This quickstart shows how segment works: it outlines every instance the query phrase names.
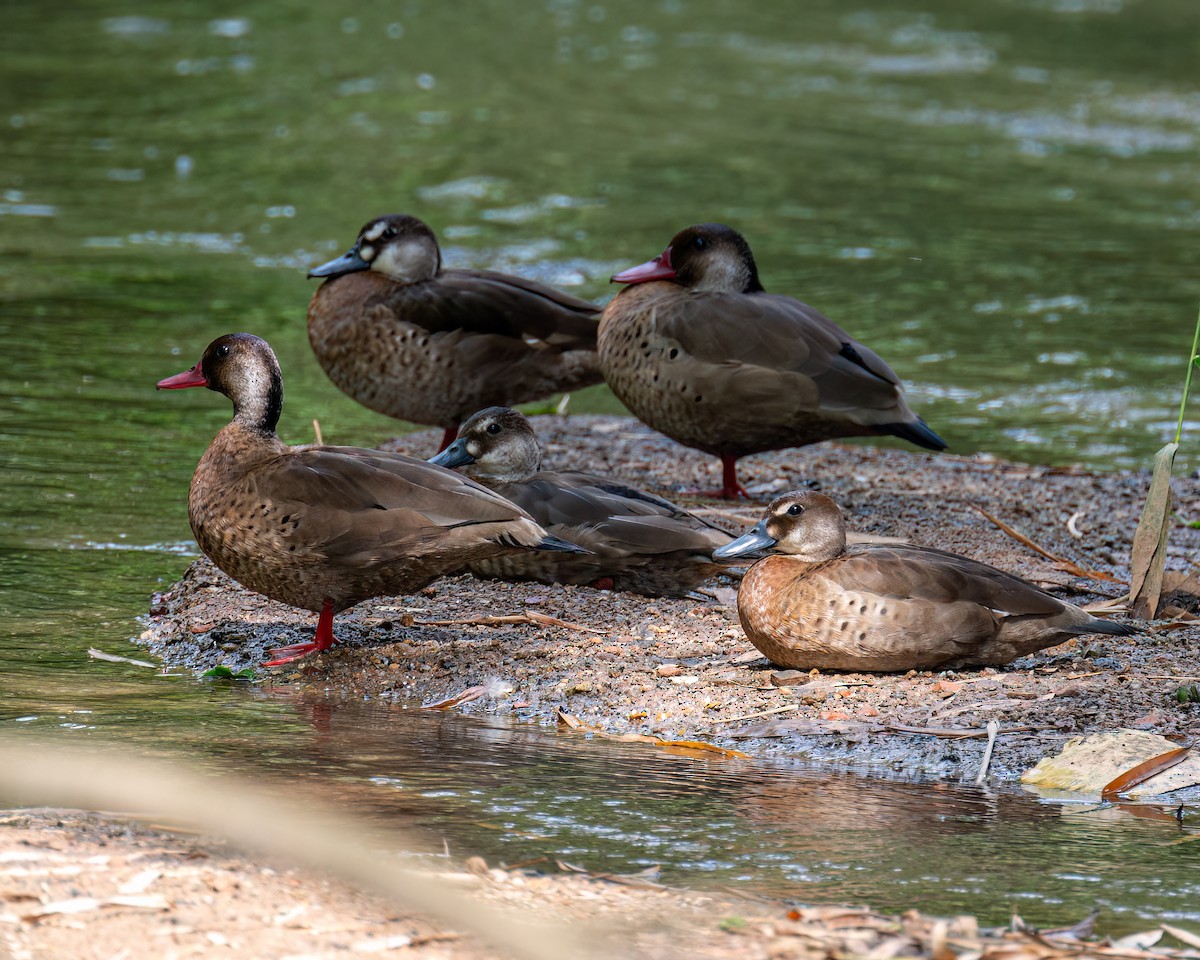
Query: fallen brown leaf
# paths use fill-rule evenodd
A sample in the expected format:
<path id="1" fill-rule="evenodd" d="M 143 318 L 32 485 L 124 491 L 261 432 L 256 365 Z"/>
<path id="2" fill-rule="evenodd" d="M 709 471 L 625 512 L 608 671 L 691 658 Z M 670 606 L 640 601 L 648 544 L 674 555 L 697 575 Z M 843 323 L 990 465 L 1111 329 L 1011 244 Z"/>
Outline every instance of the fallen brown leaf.
<path id="1" fill-rule="evenodd" d="M 1190 747 L 1181 747 L 1148 759 L 1127 770 L 1107 784 L 1101 791 L 1102 800 L 1113 800 L 1125 791 L 1178 764 L 1186 758 L 1189 752 Z"/>
<path id="2" fill-rule="evenodd" d="M 1155 454 L 1152 480 L 1134 538 L 1131 556 L 1131 590 L 1132 604 L 1135 615 L 1147 620 L 1154 619 L 1157 614 L 1163 585 L 1168 530 L 1171 513 L 1171 474 L 1178 443 L 1168 443 Z"/>
<path id="3" fill-rule="evenodd" d="M 470 702 L 484 695 L 487 690 L 487 685 L 475 685 L 464 690 L 459 693 L 438 701 L 422 704 L 422 709 L 446 709 L 464 703 Z"/>

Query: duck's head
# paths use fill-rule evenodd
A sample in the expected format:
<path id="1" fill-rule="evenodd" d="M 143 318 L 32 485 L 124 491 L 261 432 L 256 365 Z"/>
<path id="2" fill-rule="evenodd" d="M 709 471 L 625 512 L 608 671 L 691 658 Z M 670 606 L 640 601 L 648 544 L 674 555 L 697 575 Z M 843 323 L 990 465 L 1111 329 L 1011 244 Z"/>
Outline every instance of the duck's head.
<path id="1" fill-rule="evenodd" d="M 520 412 L 506 407 L 494 406 L 475 413 L 459 428 L 457 439 L 428 462 L 450 468 L 465 466 L 464 473 L 474 477 L 481 477 L 507 482 L 517 482 L 528 478 L 539 470 L 541 459 L 540 445 L 528 421 Z"/>
<path id="2" fill-rule="evenodd" d="M 688 227 L 675 235 L 662 254 L 650 261 L 618 273 L 611 278 L 613 282 L 634 284 L 654 280 L 671 280 L 693 291 L 707 291 L 749 293 L 762 291 L 754 259 L 748 244 L 739 232 L 724 224 L 706 223 Z"/>
<path id="3" fill-rule="evenodd" d="M 265 340 L 248 333 L 232 333 L 218 338 L 209 344 L 199 362 L 188 370 L 157 382 L 156 389 L 181 389 L 193 387 L 206 387 L 223 394 L 233 402 L 236 419 L 244 420 L 261 429 L 274 431 L 282 408 L 283 396 L 282 377 L 277 359 L 272 349 Z"/>
<path id="4" fill-rule="evenodd" d="M 846 544 L 845 523 L 840 509 L 828 496 L 810 491 L 797 491 L 782 495 L 769 505 L 762 519 L 750 532 L 713 552 L 715 559 L 727 559 L 763 552 L 782 553 L 812 562 L 818 562 L 833 559 L 844 552 Z"/>
<path id="5" fill-rule="evenodd" d="M 307 277 L 335 277 L 357 271 L 374 270 L 399 283 L 411 283 L 432 279 L 441 270 L 441 254 L 435 235 L 423 221 L 410 215 L 392 214 L 373 219 L 361 229 L 352 248 L 345 254 L 310 270 Z"/>

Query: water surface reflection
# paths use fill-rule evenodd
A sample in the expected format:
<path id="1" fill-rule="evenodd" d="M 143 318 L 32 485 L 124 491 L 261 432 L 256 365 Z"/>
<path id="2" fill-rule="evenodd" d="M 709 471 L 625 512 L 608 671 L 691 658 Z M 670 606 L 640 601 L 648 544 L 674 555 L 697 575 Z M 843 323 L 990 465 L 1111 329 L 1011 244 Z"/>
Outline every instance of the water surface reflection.
<path id="1" fill-rule="evenodd" d="M 540 727 L 474 719 L 374 702 L 335 702 L 286 688 L 240 694 L 269 702 L 295 717 L 274 737 L 225 737 L 206 746 L 211 762 L 221 767 L 248 765 L 296 788 L 382 823 L 415 828 L 428 838 L 427 853 L 440 852 L 444 841 L 459 858 L 477 853 L 498 864 L 561 859 L 597 871 L 629 873 L 659 864 L 666 883 L 719 887 L 806 902 L 856 902 L 898 912 L 915 905 L 934 913 L 974 912 L 986 923 L 1005 923 L 1012 909 L 1039 926 L 1069 924 L 1099 907 L 1105 931 L 1138 930 L 1157 918 L 1200 922 L 1200 878 L 1195 826 L 1170 815 L 1138 816 L 1120 808 L 1048 803 L 1016 789 L 995 790 L 958 785 L 903 783 L 760 762 L 679 756 L 643 745 L 591 740 L 572 731 L 549 735 Z"/>

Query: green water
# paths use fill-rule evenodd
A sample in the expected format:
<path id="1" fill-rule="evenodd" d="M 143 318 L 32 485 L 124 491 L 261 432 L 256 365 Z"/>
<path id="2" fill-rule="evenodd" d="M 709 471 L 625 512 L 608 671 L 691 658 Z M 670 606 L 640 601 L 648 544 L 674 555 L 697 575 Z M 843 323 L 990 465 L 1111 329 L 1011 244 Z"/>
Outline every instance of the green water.
<path id="1" fill-rule="evenodd" d="M 915 5 L 652 3 L 407 2 L 341 9 L 293 3 L 243 3 L 234 7 L 100 1 L 5 5 L 0 57 L 0 604 L 4 619 L 2 728 L 98 737 L 240 762 L 263 753 L 282 777 L 348 769 L 356 803 L 387 816 L 416 802 L 417 817 L 460 849 L 516 859 L 547 848 L 595 867 L 621 868 L 656 859 L 674 882 L 740 882 L 760 892 L 978 911 L 1000 921 L 1013 903 L 1041 922 L 1066 922 L 1102 902 L 1119 928 L 1143 914 L 1194 920 L 1196 856 L 1172 823 L 1071 812 L 1011 796 L 865 785 L 836 794 L 858 820 L 787 820 L 788 796 L 818 789 L 792 772 L 756 767 L 732 773 L 506 728 L 419 720 L 412 755 L 360 750 L 365 734 L 401 720 L 343 708 L 345 753 L 320 754 L 309 717 L 282 694 L 248 693 L 87 659 L 88 646 L 129 654 L 151 592 L 181 573 L 191 545 L 183 501 L 192 466 L 229 411 L 202 391 L 156 396 L 153 382 L 191 365 L 214 335 L 244 329 L 270 339 L 286 371 L 285 439 L 309 440 L 314 417 L 332 441 L 369 444 L 398 428 L 339 395 L 314 363 L 304 333 L 305 267 L 347 248 L 360 224 L 383 211 L 414 212 L 440 232 L 448 263 L 511 269 L 603 299 L 611 272 L 656 255 L 679 227 L 701 220 L 727 220 L 750 238 L 767 288 L 810 301 L 883 354 L 909 383 L 914 404 L 958 452 L 986 451 L 1029 461 L 1127 468 L 1142 466 L 1171 434 L 1199 292 L 1194 273 L 1200 108 L 1196 69 L 1200 9 L 1188 0 L 926 0 Z M 575 397 L 575 409 L 615 410 L 602 388 Z M 881 823 L 904 841 L 885 848 L 863 837 Z M 1180 457 L 1195 469 L 1192 415 Z M 925 871 L 912 851 L 936 849 Z"/>

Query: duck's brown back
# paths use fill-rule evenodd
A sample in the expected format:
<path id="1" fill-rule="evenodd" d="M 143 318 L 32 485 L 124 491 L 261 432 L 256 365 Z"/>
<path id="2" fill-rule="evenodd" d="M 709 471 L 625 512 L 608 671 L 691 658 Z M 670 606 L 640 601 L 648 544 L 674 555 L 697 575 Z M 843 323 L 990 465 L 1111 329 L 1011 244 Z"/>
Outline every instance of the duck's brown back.
<path id="1" fill-rule="evenodd" d="M 602 317 L 598 346 L 604 376 L 614 392 L 639 419 L 684 444 L 717 455 L 733 455 L 787 448 L 839 437 L 873 434 L 877 426 L 916 419 L 900 392 L 898 378 L 883 360 L 817 311 L 790 298 L 761 293 L 690 292 L 671 282 L 646 282 L 624 290 L 610 302 Z"/>
<path id="2" fill-rule="evenodd" d="M 372 410 L 414 422 L 450 427 L 482 407 L 521 403 L 596 383 L 601 380 L 595 348 L 598 306 L 530 281 L 485 272 L 445 271 L 433 280 L 402 285 L 369 270 L 336 277 L 319 286 L 309 305 L 308 324 L 310 343 L 324 371 L 342 391 Z"/>

